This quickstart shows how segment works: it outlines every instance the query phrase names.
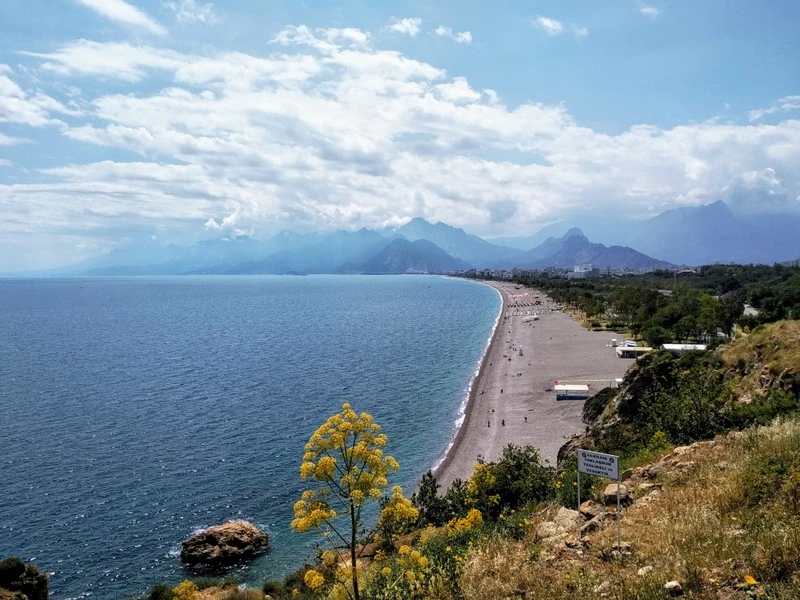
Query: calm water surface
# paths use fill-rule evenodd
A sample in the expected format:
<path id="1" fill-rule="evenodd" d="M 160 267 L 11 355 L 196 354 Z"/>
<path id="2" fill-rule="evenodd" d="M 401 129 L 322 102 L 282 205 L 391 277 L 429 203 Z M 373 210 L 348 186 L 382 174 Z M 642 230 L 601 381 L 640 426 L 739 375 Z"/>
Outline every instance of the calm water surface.
<path id="1" fill-rule="evenodd" d="M 499 297 L 493 289 L 466 281 L 424 276 L 365 277 L 359 276 L 112 278 L 0 281 L 0 463 L 4 485 L 0 486 L 0 556 L 17 555 L 52 573 L 51 597 L 57 600 L 82 597 L 123 598 L 143 592 L 156 581 L 176 582 L 186 576 L 179 559 L 180 541 L 200 529 L 232 519 L 247 518 L 270 532 L 275 549 L 235 575 L 252 586 L 286 573 L 314 552 L 314 539 L 290 531 L 291 506 L 303 490 L 297 474 L 303 447 L 311 433 L 345 401 L 373 414 L 389 436 L 389 450 L 402 465 L 394 480 L 410 493 L 420 476 L 441 457 L 454 431 L 454 424 L 499 310 Z"/>

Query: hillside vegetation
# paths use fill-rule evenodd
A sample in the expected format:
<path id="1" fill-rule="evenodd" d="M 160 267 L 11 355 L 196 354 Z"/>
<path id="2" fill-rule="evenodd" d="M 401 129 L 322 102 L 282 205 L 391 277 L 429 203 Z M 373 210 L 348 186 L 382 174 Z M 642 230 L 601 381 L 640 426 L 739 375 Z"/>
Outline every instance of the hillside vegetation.
<path id="1" fill-rule="evenodd" d="M 468 482 L 457 481 L 447 490 L 439 490 L 434 476 L 426 474 L 412 500 L 419 518 L 400 529 L 385 530 L 359 551 L 358 568 L 361 598 L 382 599 L 430 598 L 436 600 L 503 599 L 661 599 L 677 596 L 707 600 L 758 598 L 785 600 L 800 598 L 800 373 L 800 322 L 770 324 L 713 352 L 677 356 L 663 351 L 641 358 L 617 390 L 606 389 L 585 404 L 586 433 L 564 446 L 558 468 L 542 462 L 534 448 L 509 446 L 497 462 L 480 462 Z M 149 599 L 296 598 L 346 600 L 349 591 L 340 583 L 353 574 L 350 564 L 322 551 L 317 560 L 285 578 L 246 592 L 220 586 L 154 587 Z M 581 531 L 578 537 L 577 487 L 574 447 L 595 448 L 623 456 L 621 544 L 616 543 L 616 486 L 595 477 L 581 476 Z"/>

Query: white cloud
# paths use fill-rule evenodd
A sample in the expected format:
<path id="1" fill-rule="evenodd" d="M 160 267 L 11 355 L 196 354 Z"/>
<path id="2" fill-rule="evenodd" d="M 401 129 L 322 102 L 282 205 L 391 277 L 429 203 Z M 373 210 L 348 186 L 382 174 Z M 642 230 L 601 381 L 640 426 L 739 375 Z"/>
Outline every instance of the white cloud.
<path id="1" fill-rule="evenodd" d="M 639 5 L 639 12 L 644 15 L 654 19 L 660 14 L 660 10 L 654 6 L 650 5 L 640 2 Z"/>
<path id="2" fill-rule="evenodd" d="M 59 113 L 63 115 L 75 115 L 76 111 L 68 108 L 53 98 L 37 90 L 29 92 L 24 90 L 8 76 L 12 74 L 11 68 L 7 65 L 0 64 L 0 122 L 17 123 L 35 127 L 41 127 L 47 125 L 56 125 L 62 122 L 52 116 L 51 113 Z"/>
<path id="3" fill-rule="evenodd" d="M 51 53 L 19 52 L 24 55 L 43 59 L 42 68 L 63 75 L 95 75 L 132 82 L 140 81 L 151 69 L 175 70 L 187 59 L 174 51 L 155 48 L 151 46 L 134 45 L 127 42 L 116 42 L 102 43 L 83 39 L 69 43 Z"/>
<path id="4" fill-rule="evenodd" d="M 549 36 L 560 35 L 564 30 L 564 26 L 562 22 L 554 19 L 542 16 L 537 16 L 533 23 L 545 31 Z"/>
<path id="5" fill-rule="evenodd" d="M 401 19 L 396 19 L 392 24 L 388 26 L 389 30 L 399 33 L 406 34 L 412 37 L 416 36 L 421 32 L 422 19 L 418 18 L 405 18 Z"/>
<path id="6" fill-rule="evenodd" d="M 39 78 L 76 76 L 76 86 L 89 76 L 112 77 L 116 65 L 115 93 L 97 92 L 97 85 L 82 89 L 80 110 L 64 123 L 57 120 L 66 108 L 36 88 L 20 85 L 10 67 L 0 65 L 0 119 L 37 127 L 58 123 L 51 131 L 72 141 L 140 156 L 133 162 L 66 163 L 37 174 L 32 182 L 0 185 L 1 241 L 23 234 L 68 236 L 79 226 L 92 231 L 113 227 L 152 227 L 166 221 L 194 228 L 196 236 L 208 229 L 251 231 L 263 236 L 288 228 L 300 230 L 369 226 L 377 227 L 422 214 L 482 234 L 520 234 L 577 209 L 588 215 L 624 208 L 633 218 L 677 206 L 769 194 L 771 206 L 797 210 L 800 193 L 800 120 L 739 124 L 713 120 L 667 128 L 641 124 L 612 135 L 578 123 L 565 106 L 531 102 L 508 106 L 495 90 L 475 88 L 469 80 L 398 52 L 371 47 L 369 32 L 349 28 L 316 30 L 300 25 L 280 31 L 265 55 L 212 51 L 202 55 L 183 54 L 156 47 L 80 41 L 38 57 L 43 63 Z M 154 73 L 167 82 L 158 89 L 135 84 Z M 798 100 L 789 95 L 775 102 L 776 112 Z M 119 237 L 116 229 L 103 244 Z M 59 148 L 58 137 L 48 147 Z"/>
<path id="7" fill-rule="evenodd" d="M 213 24 L 218 20 L 212 3 L 199 4 L 194 0 L 181 0 L 178 2 L 174 1 L 164 2 L 164 5 L 175 13 L 175 17 L 179 23 L 196 23 Z"/>
<path id="8" fill-rule="evenodd" d="M 750 121 L 757 121 L 768 115 L 783 112 L 792 111 L 800 109 L 800 95 L 796 95 L 792 96 L 786 96 L 779 99 L 772 103 L 770 107 L 752 110 L 747 114 Z"/>
<path id="9" fill-rule="evenodd" d="M 434 31 L 435 34 L 440 37 L 447 37 L 458 43 L 467 45 L 471 44 L 473 40 L 471 32 L 467 31 L 459 32 L 454 32 L 451 27 L 447 27 L 443 25 L 439 25 Z"/>
<path id="10" fill-rule="evenodd" d="M 10 146 L 25 142 L 25 139 L 8 136 L 0 132 L 0 146 Z"/>
<path id="11" fill-rule="evenodd" d="M 163 26 L 136 7 L 123 0 L 74 0 L 78 3 L 113 21 L 126 25 L 141 28 L 158 35 L 164 35 L 168 32 Z"/>
<path id="12" fill-rule="evenodd" d="M 584 26 L 575 25 L 573 28 L 573 32 L 576 38 L 581 39 L 586 38 L 589 34 L 589 29 Z"/>
<path id="13" fill-rule="evenodd" d="M 11 166 L 12 163 L 9 160 L 5 159 L 0 159 L 0 166 Z"/>
<path id="14" fill-rule="evenodd" d="M 434 87 L 439 97 L 446 101 L 457 104 L 465 102 L 478 102 L 481 98 L 481 93 L 472 89 L 465 77 L 456 77 L 450 82 L 438 84 Z"/>

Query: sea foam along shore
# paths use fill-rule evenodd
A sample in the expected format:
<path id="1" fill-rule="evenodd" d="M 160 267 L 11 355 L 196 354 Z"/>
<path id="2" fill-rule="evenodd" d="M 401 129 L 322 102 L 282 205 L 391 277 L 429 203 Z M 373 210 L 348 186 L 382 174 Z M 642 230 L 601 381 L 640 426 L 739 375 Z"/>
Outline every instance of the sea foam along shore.
<path id="1" fill-rule="evenodd" d="M 582 402 L 555 400 L 552 389 L 554 379 L 588 382 L 591 393 L 608 385 L 627 370 L 630 361 L 618 359 L 609 344 L 610 338 L 620 336 L 613 332 L 589 332 L 542 293 L 507 282 L 487 282 L 502 295 L 501 314 L 476 377 L 471 386 L 463 420 L 445 457 L 434 471 L 444 490 L 456 478 L 465 479 L 470 476 L 479 456 L 489 461 L 497 459 L 507 444 L 532 445 L 537 448 L 544 459 L 554 463 L 559 448 L 569 436 L 582 430 Z M 535 312 L 540 316 L 535 321 L 529 317 Z"/>
<path id="2" fill-rule="evenodd" d="M 464 423 L 468 416 L 470 407 L 474 402 L 474 393 L 478 386 L 487 363 L 487 357 L 497 337 L 501 320 L 503 316 L 506 299 L 503 293 L 497 287 L 481 281 L 474 282 L 492 288 L 500 297 L 500 305 L 490 334 L 487 339 L 483 354 L 479 360 L 478 365 L 471 379 L 466 393 L 459 407 L 458 415 L 454 424 L 454 433 L 445 451 L 432 468 L 433 473 L 437 475 L 441 470 L 446 468 L 447 463 L 451 460 L 453 454 L 456 450 L 464 429 Z"/>

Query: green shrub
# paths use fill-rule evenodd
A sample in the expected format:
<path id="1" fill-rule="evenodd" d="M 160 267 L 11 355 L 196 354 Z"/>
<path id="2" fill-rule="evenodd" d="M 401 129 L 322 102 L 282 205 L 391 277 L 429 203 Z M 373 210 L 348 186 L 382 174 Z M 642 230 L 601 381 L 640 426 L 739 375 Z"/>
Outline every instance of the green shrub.
<path id="1" fill-rule="evenodd" d="M 595 421 L 604 411 L 612 399 L 616 397 L 618 390 L 615 388 L 607 387 L 602 389 L 585 401 L 582 414 L 582 418 L 585 423 L 589 424 Z"/>
<path id="2" fill-rule="evenodd" d="M 510 443 L 504 448 L 500 459 L 497 463 L 492 465 L 492 471 L 495 478 L 495 486 L 494 493 L 499 496 L 499 506 L 505 510 L 517 509 L 528 504 L 536 504 L 553 498 L 555 490 L 553 477 L 554 469 L 542 461 L 537 450 L 531 446 L 520 447 Z"/>
<path id="3" fill-rule="evenodd" d="M 578 482 L 577 461 L 575 456 L 573 454 L 565 461 L 562 472 L 557 476 L 555 484 L 556 490 L 556 499 L 559 504 L 570 509 L 574 509 L 577 507 L 578 495 Z M 581 502 L 594 498 L 595 490 L 599 484 L 600 478 L 582 473 L 580 477 L 580 494 Z"/>
<path id="4" fill-rule="evenodd" d="M 0 561 L 0 587 L 12 590 L 18 590 L 21 583 L 22 576 L 25 572 L 25 564 L 18 557 L 10 557 Z"/>
<path id="5" fill-rule="evenodd" d="M 735 403 L 724 414 L 724 424 L 727 429 L 741 429 L 752 426 L 758 425 L 762 426 L 771 423 L 776 417 L 800 411 L 800 401 L 790 393 L 782 390 L 774 390 L 765 398 L 757 398 L 749 403 Z"/>
<path id="6" fill-rule="evenodd" d="M 165 584 L 160 583 L 154 585 L 150 590 L 147 596 L 147 600 L 173 600 L 174 594 L 171 587 Z"/>

